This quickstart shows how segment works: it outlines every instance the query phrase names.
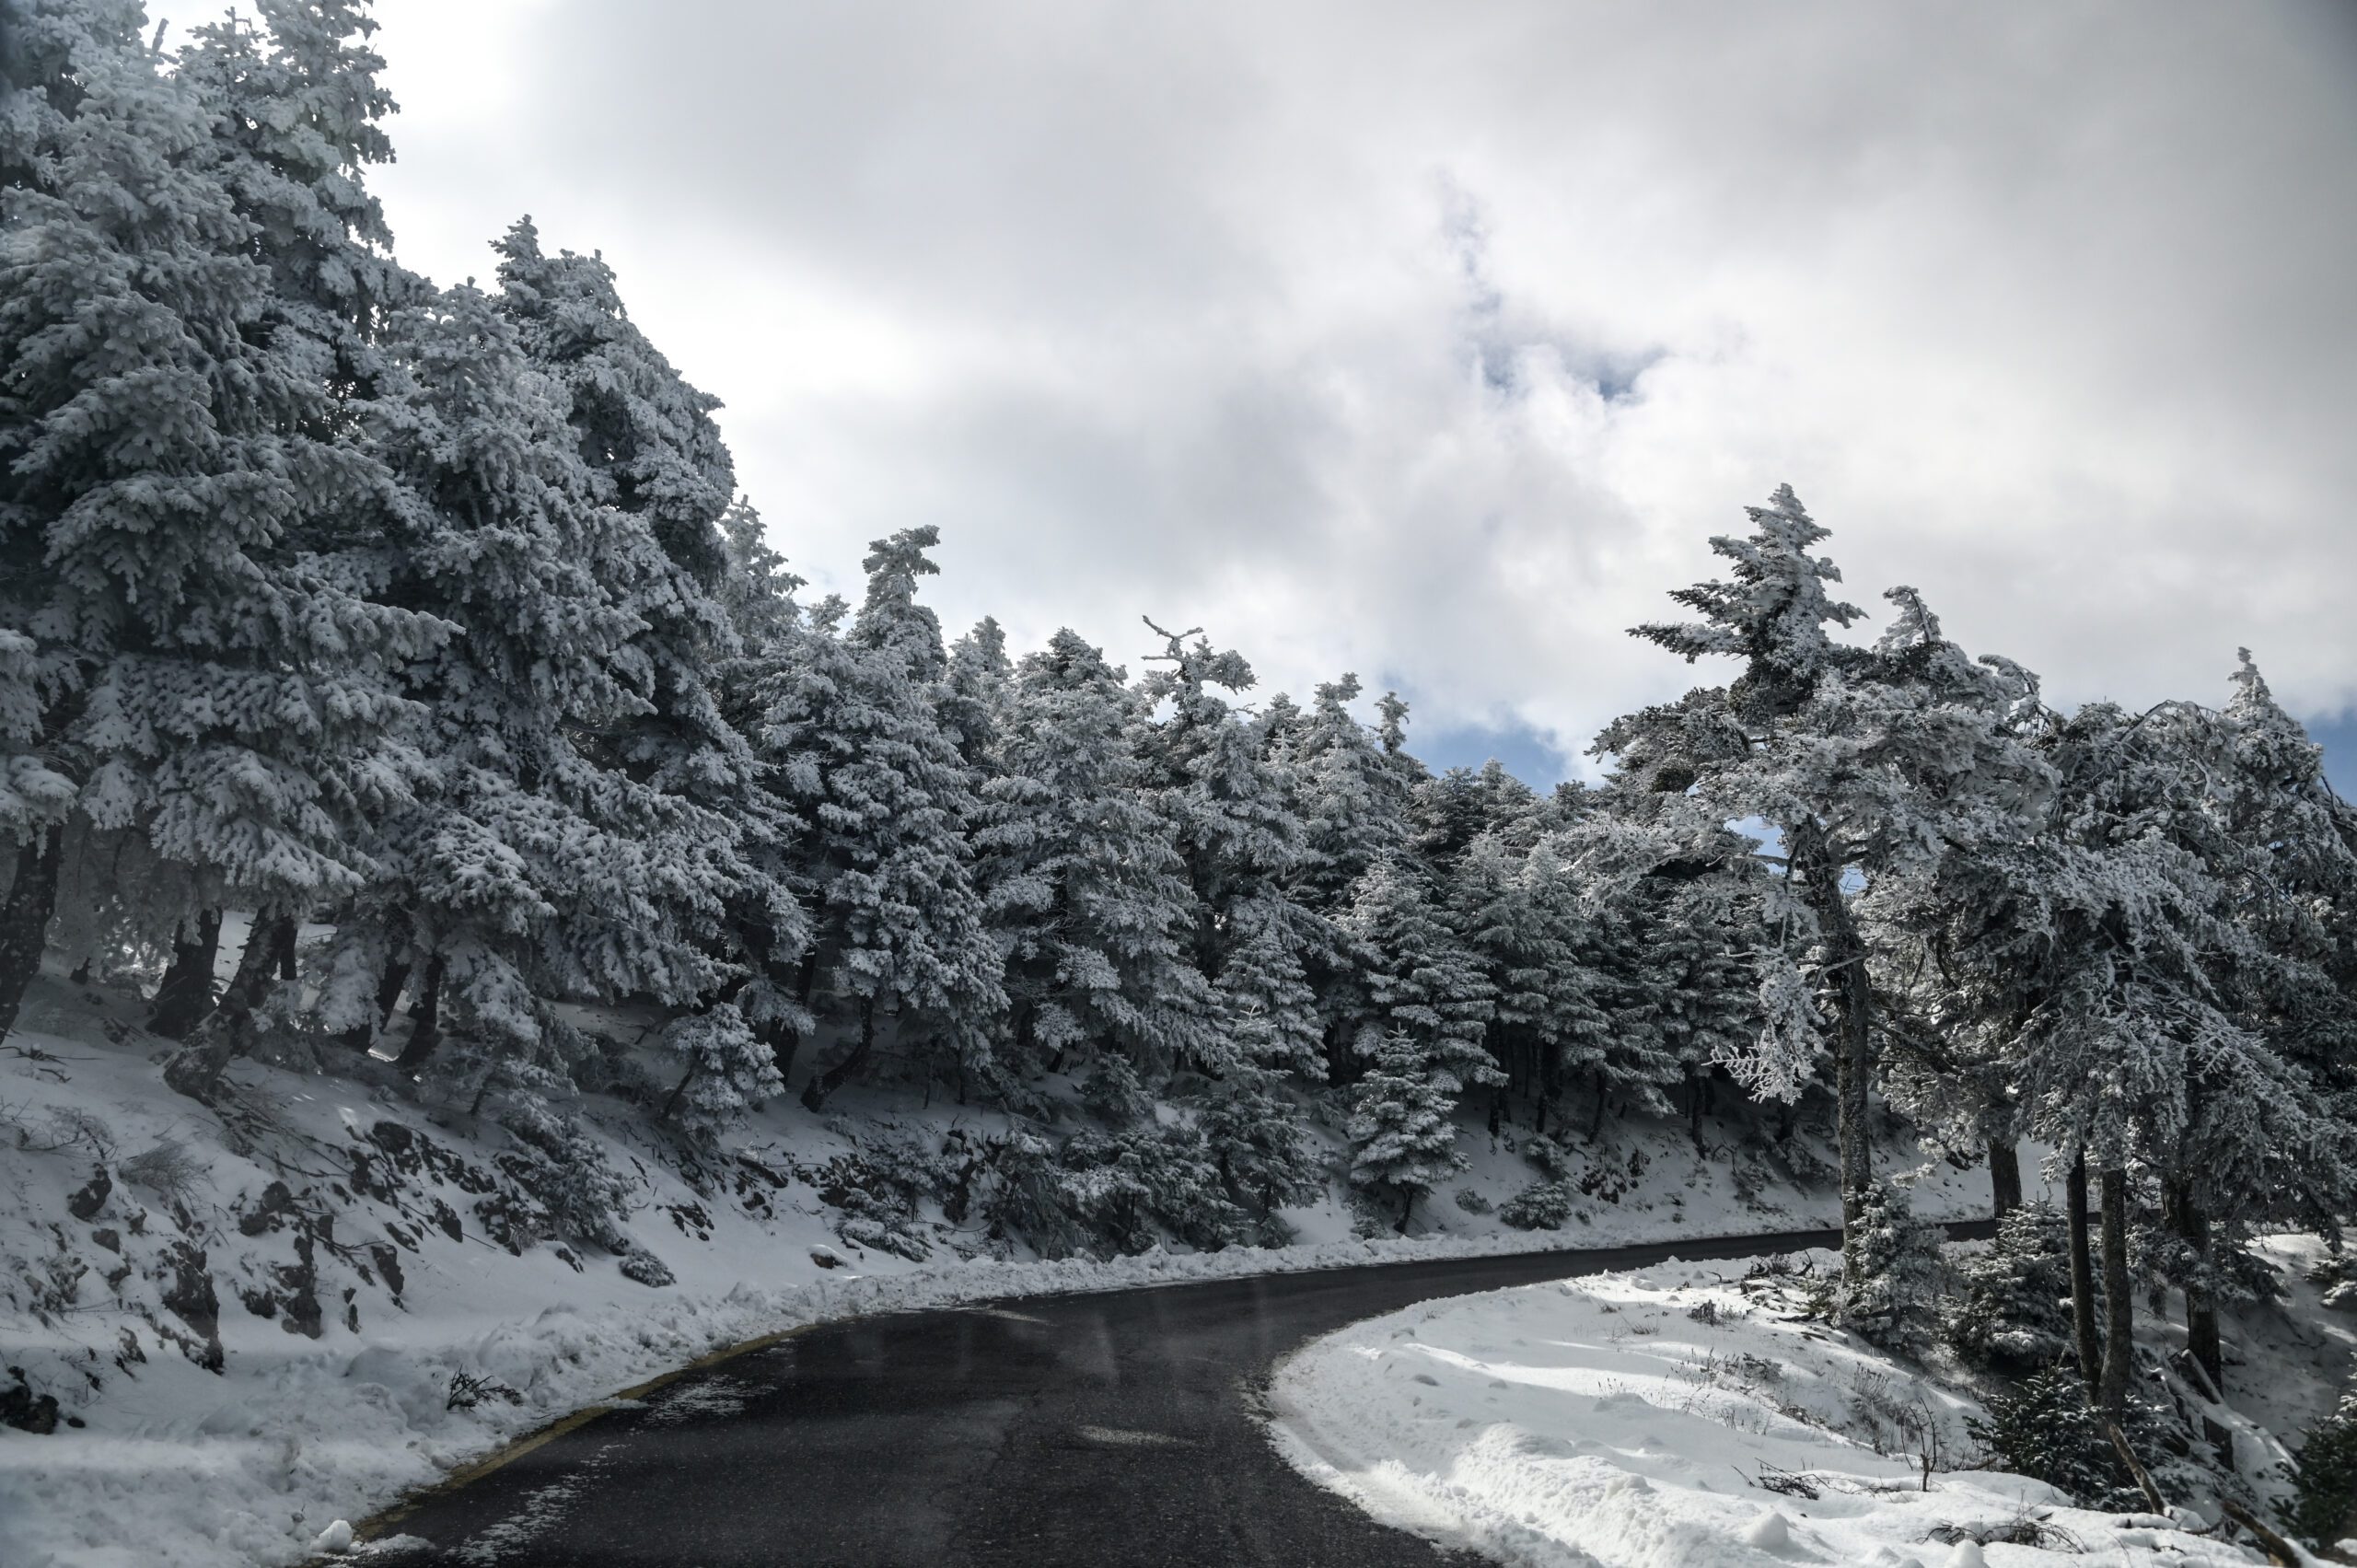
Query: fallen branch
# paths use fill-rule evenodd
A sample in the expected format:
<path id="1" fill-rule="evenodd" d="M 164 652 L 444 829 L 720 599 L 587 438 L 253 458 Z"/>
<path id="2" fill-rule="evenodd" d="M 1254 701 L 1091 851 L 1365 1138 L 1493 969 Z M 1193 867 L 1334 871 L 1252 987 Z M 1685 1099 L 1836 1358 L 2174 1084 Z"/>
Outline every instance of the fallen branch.
<path id="1" fill-rule="evenodd" d="M 2149 1472 L 2137 1458 L 2122 1431 L 2116 1422 L 2106 1420 L 2103 1424 L 2107 1435 L 2144 1496 L 2153 1512 L 2165 1517 L 2168 1516 L 2168 1506 Z"/>
<path id="2" fill-rule="evenodd" d="M 2258 1540 L 2272 1562 L 2295 1568 L 2311 1556 L 2268 1526 L 2243 1505 L 2230 1498 L 2221 1497 L 2218 1501 L 2225 1516 L 2247 1531 Z M 2330 1551 L 2322 1554 L 2328 1561 L 2349 1562 L 2348 1558 Z"/>
<path id="3" fill-rule="evenodd" d="M 1821 1495 L 1821 1491 L 1801 1473 L 1784 1470 L 1763 1461 L 1756 1484 L 1773 1493 L 1800 1497 L 1808 1500 L 1817 1500 Z"/>

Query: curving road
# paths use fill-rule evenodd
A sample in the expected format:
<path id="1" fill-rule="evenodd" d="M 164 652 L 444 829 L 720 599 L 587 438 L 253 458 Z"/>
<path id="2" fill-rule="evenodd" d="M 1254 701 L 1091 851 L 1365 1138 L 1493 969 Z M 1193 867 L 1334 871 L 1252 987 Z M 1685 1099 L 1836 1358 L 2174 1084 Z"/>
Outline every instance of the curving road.
<path id="1" fill-rule="evenodd" d="M 430 1544 L 373 1559 L 412 1564 L 665 1565 L 668 1568 L 912 1568 L 966 1564 L 1029 1568 L 1252 1564 L 1387 1568 L 1476 1562 L 1376 1524 L 1350 1504 L 1302 1479 L 1274 1453 L 1253 1412 L 1271 1363 L 1311 1337 L 1421 1300 L 1681 1259 L 1730 1258 L 1839 1244 L 1834 1232 L 1806 1233 L 1371 1266 L 883 1316 L 816 1328 L 668 1383 L 642 1408 L 614 1411 L 544 1443 L 468 1485 L 430 1494 L 383 1527 Z M 1990 1234 L 1981 1222 L 1951 1227 L 1959 1236 Z"/>

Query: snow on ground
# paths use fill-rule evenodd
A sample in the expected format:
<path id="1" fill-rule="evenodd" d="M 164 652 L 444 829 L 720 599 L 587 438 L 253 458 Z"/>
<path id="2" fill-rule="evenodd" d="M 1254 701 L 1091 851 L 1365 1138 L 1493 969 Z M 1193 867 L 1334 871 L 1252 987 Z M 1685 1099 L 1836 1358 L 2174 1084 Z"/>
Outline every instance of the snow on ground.
<path id="1" fill-rule="evenodd" d="M 1390 1523 L 1526 1568 L 1738 1568 L 1809 1562 L 1932 1568 L 2008 1567 L 2064 1560 L 2181 1568 L 2264 1561 L 2155 1517 L 2081 1511 L 2046 1484 L 2001 1472 L 1938 1468 L 1970 1460 L 1965 1418 L 1980 1412 L 1974 1401 L 1911 1376 L 1869 1346 L 1786 1311 L 1741 1264 L 1670 1265 L 1427 1303 L 1327 1335 L 1282 1364 L 1271 1388 L 1271 1438 L 1300 1470 Z M 1761 1486 L 1781 1475 L 1797 1476 L 1814 1497 Z M 2043 1533 L 2043 1544 L 1984 1539 Z M 1937 1446 L 1927 1492 L 1922 1453 Z M 1817 1254 L 1817 1269 L 1838 1268 L 1837 1257 Z"/>
<path id="2" fill-rule="evenodd" d="M 1794 1229 L 1831 1223 L 1831 1201 L 1719 1147 L 1699 1154 L 1682 1122 L 1655 1124 L 1593 1156 L 1619 1174 L 1583 1197 L 1562 1233 L 1511 1231 L 1487 1211 L 1536 1176 L 1513 1144 L 1467 1126 L 1468 1172 L 1422 1205 L 1415 1239 L 1356 1241 L 1341 1192 L 1290 1214 L 1300 1246 L 1054 1262 L 965 1255 L 1007 1248 L 928 1207 L 918 1228 L 932 1255 L 922 1263 L 847 1244 L 821 1191 L 827 1162 L 887 1136 L 937 1139 L 953 1124 L 987 1131 L 1004 1119 L 892 1093 L 845 1094 L 825 1120 L 774 1106 L 731 1142 L 751 1162 L 694 1173 L 645 1133 L 643 1113 L 586 1098 L 581 1127 L 633 1188 L 621 1230 L 629 1251 L 659 1260 L 676 1283 L 654 1287 L 624 1274 L 622 1254 L 497 1239 L 508 1138 L 452 1105 L 424 1103 L 384 1065 L 334 1074 L 239 1063 L 225 1115 L 165 1091 L 157 1069 L 170 1045 L 143 1031 L 135 992 L 68 985 L 53 976 L 40 982 L 0 1067 L 0 1366 L 17 1368 L 72 1422 L 43 1436 L 0 1429 L 0 1527 L 9 1568 L 192 1568 L 296 1560 L 335 1519 L 356 1519 L 532 1429 L 720 1349 L 822 1319 L 880 1310 L 1403 1259 Z M 1926 1214 L 1985 1213 L 1987 1175 L 1938 1168 L 1923 1192 Z M 454 1376 L 502 1385 L 469 1409 L 449 1408 Z"/>

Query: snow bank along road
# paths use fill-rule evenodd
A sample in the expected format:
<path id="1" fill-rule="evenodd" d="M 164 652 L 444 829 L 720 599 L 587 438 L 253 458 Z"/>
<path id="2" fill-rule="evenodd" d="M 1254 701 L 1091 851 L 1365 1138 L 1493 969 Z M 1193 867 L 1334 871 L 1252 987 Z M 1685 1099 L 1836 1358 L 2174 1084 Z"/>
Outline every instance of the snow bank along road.
<path id="1" fill-rule="evenodd" d="M 1683 1259 L 1723 1259 L 1839 1244 L 1820 1231 L 1348 1268 L 890 1315 L 818 1326 L 669 1382 L 635 1407 L 615 1410 L 525 1451 L 471 1483 L 436 1493 L 384 1522 L 367 1560 L 401 1563 L 841 1568 L 956 1564 L 1056 1565 L 1432 1565 L 1450 1560 L 1420 1539 L 1385 1527 L 1300 1476 L 1275 1453 L 1255 1414 L 1259 1387 L 1274 1361 L 1316 1335 L 1426 1299 Z M 1985 1222 L 1951 1226 L 1957 1237 L 1991 1234 Z"/>

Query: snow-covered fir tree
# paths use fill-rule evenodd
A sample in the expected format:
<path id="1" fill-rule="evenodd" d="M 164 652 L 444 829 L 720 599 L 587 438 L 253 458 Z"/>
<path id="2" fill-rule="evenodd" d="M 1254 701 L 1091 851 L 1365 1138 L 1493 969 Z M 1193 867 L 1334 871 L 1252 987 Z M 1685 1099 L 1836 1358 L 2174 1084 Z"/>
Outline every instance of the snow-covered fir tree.
<path id="1" fill-rule="evenodd" d="M 1404 847 L 1410 831 L 1408 814 L 1410 781 L 1376 734 L 1359 721 L 1346 706 L 1362 692 L 1356 675 L 1347 673 L 1337 681 L 1318 686 L 1314 706 L 1294 729 L 1283 754 L 1290 764 L 1296 812 L 1303 823 L 1305 854 L 1289 879 L 1297 898 L 1307 906 L 1330 916 L 1347 904 L 1352 888 L 1376 861 Z"/>
<path id="2" fill-rule="evenodd" d="M 1215 985 L 1226 982 L 1230 962 L 1249 944 L 1284 949 L 1292 965 L 1304 966 L 1304 955 L 1329 951 L 1335 941 L 1330 924 L 1294 898 L 1285 883 L 1305 854 L 1302 823 L 1289 803 L 1283 765 L 1265 755 L 1255 726 L 1237 714 L 1220 692 L 1241 693 L 1255 682 L 1249 664 L 1235 651 L 1216 651 L 1198 633 L 1169 633 L 1146 622 L 1166 643 L 1138 686 L 1141 716 L 1136 742 L 1147 789 L 1173 826 L 1198 914 L 1192 945 L 1196 965 Z M 1258 965 L 1248 987 L 1261 1007 L 1284 1010 L 1270 1026 L 1287 1040 L 1318 1025 L 1288 983 L 1266 983 L 1267 970 Z"/>
<path id="3" fill-rule="evenodd" d="M 1353 951 L 1358 971 L 1358 1005 L 1353 1025 L 1354 1050 L 1366 1059 L 1412 1047 L 1422 1052 L 1425 1083 L 1453 1102 L 1469 1087 L 1503 1086 L 1507 1078 L 1485 1048 L 1496 999 L 1492 985 L 1416 865 L 1396 854 L 1379 860 L 1362 877 L 1339 923 Z"/>
<path id="4" fill-rule="evenodd" d="M 264 332 L 274 282 L 229 185 L 200 84 L 161 74 L 125 7 L 61 2 L 29 7 L 9 69 L 23 75 L 7 124 L 8 220 L 0 236 L 0 350 L 11 370 L 0 403 L 0 462 L 11 475 L 0 505 L 0 552 L 22 565 L 0 587 L 0 621 L 9 628 L 9 830 L 21 847 L 0 944 L 0 1007 L 12 1016 L 52 908 L 68 828 L 130 838 L 172 877 L 129 912 L 151 940 L 232 897 L 261 912 L 237 981 L 237 1025 L 174 1080 L 202 1093 L 242 1038 L 243 1013 L 275 970 L 292 915 L 360 887 L 370 868 L 345 830 L 401 798 L 409 768 L 401 731 L 416 714 L 396 685 L 401 665 L 429 651 L 444 629 L 434 617 L 385 601 L 367 526 L 384 516 L 383 473 L 336 415 L 317 360 L 297 334 Z"/>
<path id="5" fill-rule="evenodd" d="M 741 887 L 765 896 L 732 900 L 728 924 L 742 973 L 726 993 L 769 1051 L 781 1079 L 790 1072 L 815 1023 L 810 1007 L 819 972 L 811 937 L 797 803 L 779 759 L 764 743 L 768 694 L 787 678 L 799 656 L 803 615 L 793 596 L 804 584 L 766 540 L 760 514 L 741 497 L 719 519 L 725 563 L 714 595 L 735 632 L 734 650 L 717 658 L 709 681 L 722 717 L 742 738 L 751 756 L 752 772 L 729 807 L 739 819 L 738 853 L 749 874 Z"/>
<path id="6" fill-rule="evenodd" d="M 1457 1088 L 1454 1076 L 1436 1063 L 1431 1045 L 1402 1031 L 1376 1040 L 1368 1052 L 1369 1065 L 1351 1089 L 1351 1111 L 1345 1130 L 1352 1154 L 1350 1178 L 1353 1185 L 1399 1205 L 1395 1226 L 1401 1235 L 1408 1230 L 1417 1199 L 1467 1163 L 1456 1147 L 1455 1107 Z"/>
<path id="7" fill-rule="evenodd" d="M 1121 672 L 1076 634 L 1064 629 L 1041 652 L 1026 656 L 1016 674 L 999 749 L 1004 772 L 984 785 L 981 825 L 974 835 L 979 879 L 1006 967 L 1008 1041 L 1000 1066 L 1017 1074 L 1066 1070 L 1091 1079 L 1093 1098 L 1127 1115 L 1138 1111 L 1147 1086 L 1164 1084 L 1180 1068 L 1197 1069 L 1223 1055 L 1211 989 L 1194 962 L 1195 910 L 1169 820 L 1139 786 L 1143 769 L 1132 753 L 1132 701 Z"/>
<path id="8" fill-rule="evenodd" d="M 718 670 L 738 653 L 736 626 L 718 594 L 730 567 L 730 544 L 720 527 L 734 503 L 734 463 L 714 419 L 720 401 L 691 386 L 628 315 L 613 271 L 599 256 L 543 252 L 533 221 L 526 216 L 498 241 L 499 308 L 513 321 L 530 362 L 563 389 L 570 429 L 597 501 L 633 518 L 660 549 L 629 586 L 624 603 L 642 626 L 632 645 L 647 669 L 644 707 L 615 717 L 592 742 L 597 754 L 671 798 L 691 828 L 679 839 L 694 861 L 679 868 L 699 906 L 700 940 L 720 951 L 762 988 L 746 999 L 772 1027 L 792 1019 L 768 993 L 772 979 L 798 958 L 805 924 L 792 889 L 777 872 L 790 819 L 763 808 L 750 738 L 724 716 L 714 685 Z"/>
<path id="9" fill-rule="evenodd" d="M 1573 871 L 1552 842 L 1544 840 L 1521 855 L 1497 831 L 1483 831 L 1457 860 L 1449 896 L 1462 936 L 1495 999 L 1488 1028 L 1488 1049 L 1511 1087 L 1538 1108 L 1556 1101 L 1567 1083 L 1593 1084 L 1600 1110 L 1605 1085 L 1600 1075 L 1614 1026 L 1599 1006 L 1598 978 L 1583 959 L 1592 914 L 1586 910 Z M 1492 1131 L 1496 1129 L 1499 1104 L 1493 1100 Z M 1534 1109 L 1533 1121 L 1543 1119 L 1545 1110 Z"/>
<path id="10" fill-rule="evenodd" d="M 840 600 L 819 605 L 765 694 L 764 744 L 800 814 L 799 878 L 814 900 L 813 975 L 826 976 L 825 1007 L 856 1032 L 852 1046 L 807 1083 L 803 1100 L 814 1109 L 867 1064 L 877 1046 L 879 1022 L 889 1020 L 921 1072 L 965 1081 L 988 1070 L 1005 1003 L 1000 960 L 974 881 L 969 833 L 981 810 L 955 737 L 941 720 L 939 698 L 946 661 L 936 617 L 916 600 L 917 580 L 938 570 L 927 553 L 938 540 L 929 526 L 875 541 L 865 561 L 869 585 L 863 607 L 846 628 Z"/>
<path id="11" fill-rule="evenodd" d="M 462 628 L 437 656 L 412 666 L 413 693 L 428 706 L 427 779 L 413 806 L 381 821 L 377 854 L 386 866 L 343 923 L 319 1011 L 330 1028 L 364 1028 L 381 1019 L 407 988 L 422 1018 L 402 1053 L 410 1066 L 424 1064 L 452 1025 L 464 1037 L 469 1071 L 540 1059 L 557 1039 L 546 1005 L 561 996 L 644 997 L 685 1008 L 717 990 L 727 972 L 709 950 L 722 900 L 708 877 L 708 813 L 632 768 L 598 741 L 652 708 L 655 677 L 638 640 L 646 624 L 631 607 L 638 589 L 669 569 L 652 534 L 635 516 L 606 504 L 574 450 L 563 389 L 531 365 L 505 313 L 478 291 L 459 288 L 398 316 L 387 337 L 415 390 L 380 438 L 422 506 L 404 591 L 437 605 Z M 758 1088 L 767 1066 L 749 1038 L 737 1039 L 743 1084 Z"/>
<path id="12" fill-rule="evenodd" d="M 1748 508 L 1753 532 L 1713 539 L 1712 550 L 1732 563 L 1728 575 L 1671 593 L 1701 620 L 1640 626 L 1634 633 L 1693 661 L 1708 655 L 1743 659 L 1739 679 L 1616 721 L 1597 740 L 1631 786 L 1683 803 L 1684 836 L 1696 842 L 1743 818 L 1766 821 L 1779 839 L 1782 877 L 1768 915 L 1778 940 L 1763 948 L 1762 1001 L 1785 1000 L 1768 1016 L 1757 1055 L 1731 1064 L 1755 1086 L 1789 1091 L 1805 1078 L 1815 1049 L 1814 1004 L 1788 979 L 1797 967 L 1829 993 L 1846 1237 L 1874 1179 L 1867 1116 L 1878 1040 L 1867 950 L 1852 901 L 1852 880 L 1925 874 L 1945 855 L 2019 834 L 2051 786 L 2048 771 L 2004 726 L 2011 666 L 1977 667 L 1950 645 L 1911 589 L 1893 591 L 1899 614 L 1876 649 L 1835 643 L 1829 629 L 1850 625 L 1861 612 L 1829 595 L 1839 569 L 1812 552 L 1828 535 L 1784 486 L 1763 506 Z M 1859 1254 L 1846 1246 L 1845 1267 L 1855 1285 Z"/>
<path id="13" fill-rule="evenodd" d="M 998 753 L 1013 693 L 1014 665 L 1008 654 L 1004 632 L 994 618 L 986 617 L 951 645 L 942 700 L 944 722 L 955 732 L 961 755 L 977 776 L 977 786 L 999 772 Z"/>

